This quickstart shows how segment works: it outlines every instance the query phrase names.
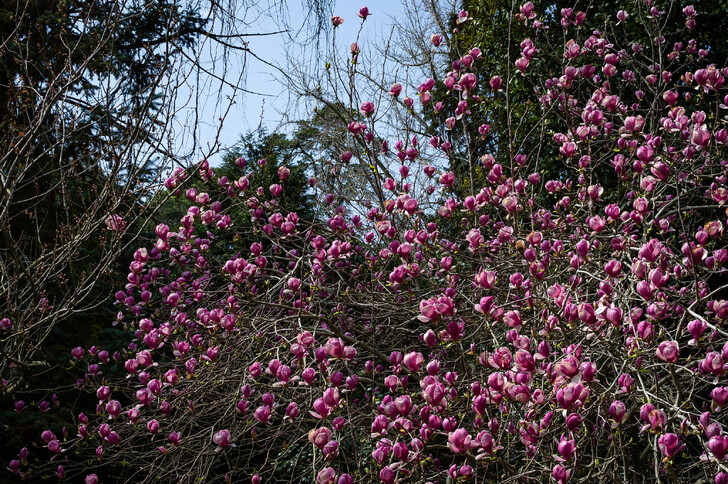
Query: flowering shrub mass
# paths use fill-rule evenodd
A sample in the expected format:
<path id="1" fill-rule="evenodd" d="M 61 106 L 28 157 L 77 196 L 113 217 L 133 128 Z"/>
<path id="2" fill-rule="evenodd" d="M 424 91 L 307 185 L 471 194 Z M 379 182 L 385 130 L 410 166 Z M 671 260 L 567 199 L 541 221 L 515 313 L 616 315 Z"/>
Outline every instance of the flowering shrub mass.
<path id="1" fill-rule="evenodd" d="M 513 15 L 513 29 L 530 33 L 504 72 L 480 72 L 478 47 L 459 54 L 440 87 L 428 79 L 420 86 L 419 103 L 403 102 L 410 112 L 439 113 L 448 128 L 466 127 L 481 105 L 508 96 L 511 85 L 530 82 L 539 127 L 510 140 L 511 152 L 477 153 L 439 138 L 423 139 L 408 132 L 387 141 L 374 128 L 380 107 L 365 99 L 347 134 L 355 151 L 341 154 L 340 170 L 357 163 L 370 168 L 372 201 L 344 204 L 322 193 L 315 221 L 282 212 L 275 201 L 286 190 L 287 168 L 280 167 L 275 185 L 251 186 L 242 161 L 239 180 L 218 177 L 205 161 L 189 171 L 177 170 L 164 185 L 192 203 L 178 226 L 157 225 L 156 242 L 135 252 L 125 289 L 118 291 L 119 319 L 135 336 L 133 344 L 114 356 L 77 348 L 72 355 L 87 372 L 82 386 L 97 393 L 98 407 L 78 416 L 77 429 L 46 429 L 35 448 L 9 463 L 10 471 L 31 477 L 49 474 L 92 482 L 105 475 L 136 481 L 316 482 L 320 484 L 363 482 L 705 482 L 728 483 L 726 418 L 728 341 L 728 293 L 725 204 L 728 198 L 725 68 L 710 64 L 709 46 L 697 46 L 690 33 L 701 17 L 692 6 L 669 11 L 685 20 L 681 32 L 661 32 L 665 10 L 652 2 L 628 4 L 598 31 L 578 8 L 546 14 L 527 2 Z M 555 76 L 543 80 L 531 73 L 547 55 Z M 511 126 L 497 132 L 484 124 L 477 132 L 480 137 L 511 137 Z M 104 368 L 118 360 L 127 379 L 107 379 Z M 546 134 L 534 152 L 521 152 L 522 140 Z M 541 42 L 547 30 L 564 32 L 562 45 Z M 453 112 L 430 96 L 438 88 L 452 100 Z M 386 102 L 399 103 L 401 84 L 384 90 Z M 193 178 L 204 182 L 205 190 L 186 191 L 185 183 Z M 468 165 L 468 180 L 455 175 L 454 163 Z M 633 30 L 649 40 L 644 45 L 627 37 Z M 470 22 L 469 13 L 462 11 L 455 24 Z M 541 172 L 557 160 L 564 169 Z M 239 229 L 241 214 L 253 224 Z M 439 33 L 431 41 L 442 49 Z M 115 231 L 124 226 L 112 216 Z"/>

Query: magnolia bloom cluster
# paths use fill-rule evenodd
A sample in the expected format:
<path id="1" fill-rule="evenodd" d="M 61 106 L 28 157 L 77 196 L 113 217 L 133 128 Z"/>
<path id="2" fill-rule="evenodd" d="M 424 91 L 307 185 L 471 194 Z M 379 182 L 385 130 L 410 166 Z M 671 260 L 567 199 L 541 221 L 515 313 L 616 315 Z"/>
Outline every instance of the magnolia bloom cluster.
<path id="1" fill-rule="evenodd" d="M 615 482 L 627 474 L 689 482 L 710 476 L 717 483 L 727 483 L 728 434 L 724 434 L 728 360 L 725 223 L 727 135 L 714 111 L 726 109 L 726 70 L 705 64 L 695 41 L 655 44 L 666 53 L 664 64 L 643 64 L 639 41 L 623 46 L 605 30 L 591 28 L 586 13 L 564 7 L 552 22 L 529 1 L 520 6 L 513 21 L 525 28 L 514 72 L 483 72 L 483 53 L 476 45 L 459 53 L 440 86 L 430 77 L 419 84 L 420 107 L 409 97 L 401 101 L 410 115 L 417 110 L 442 117 L 442 133 L 424 142 L 410 135 L 383 141 L 373 128 L 386 110 L 365 99 L 347 121 L 346 134 L 353 144 L 333 158 L 344 173 L 363 155 L 378 153 L 395 167 L 388 173 L 372 172 L 381 201 L 358 206 L 337 201 L 333 193 L 319 193 L 319 219 L 308 220 L 281 207 L 294 170 L 280 165 L 273 180 L 252 187 L 251 166 L 242 158 L 232 182 L 202 161 L 191 171 L 175 170 L 164 186 L 185 205 L 178 223 L 157 225 L 152 246 L 135 251 L 125 286 L 115 294 L 119 317 L 134 341 L 120 352 L 80 347 L 71 350 L 72 365 L 84 373 L 77 386 L 91 390 L 97 409 L 78 416 L 74 431 L 46 428 L 35 453 L 46 456 L 48 474 L 97 480 L 72 455 L 89 455 L 123 473 L 155 464 L 159 479 L 212 478 L 273 482 L 315 476 L 317 483 L 475 481 L 546 479 L 562 484 L 592 479 L 596 472 Z M 474 173 L 462 175 L 458 134 L 469 127 L 479 140 L 507 136 L 476 120 L 481 107 L 539 74 L 541 58 L 558 58 L 553 76 L 536 84 L 532 100 L 550 124 L 537 144 L 561 164 L 555 175 L 539 152 L 473 153 Z M 7 466 L 14 474 L 31 472 L 26 447 Z M 554 53 L 543 37 L 548 30 L 563 30 L 564 42 Z M 680 13 L 689 32 L 701 17 L 688 7 Z M 405 88 L 396 82 L 383 95 L 396 104 Z M 460 29 L 478 19 L 463 10 L 455 18 Z M 620 23 L 632 22 L 636 12 L 622 10 L 612 16 Z M 125 377 L 116 382 L 106 375 L 117 362 Z M 108 230 L 123 230 L 123 220 L 109 218 Z M 185 188 L 190 177 L 204 180 L 204 187 Z M 444 35 L 435 34 L 431 45 L 443 49 Z M 15 401 L 15 412 L 29 411 L 24 400 Z M 372 14 L 364 7 L 356 14 L 364 21 Z M 3 319 L 3 331 L 13 331 L 11 319 Z M 667 15 L 651 5 L 651 18 Z"/>

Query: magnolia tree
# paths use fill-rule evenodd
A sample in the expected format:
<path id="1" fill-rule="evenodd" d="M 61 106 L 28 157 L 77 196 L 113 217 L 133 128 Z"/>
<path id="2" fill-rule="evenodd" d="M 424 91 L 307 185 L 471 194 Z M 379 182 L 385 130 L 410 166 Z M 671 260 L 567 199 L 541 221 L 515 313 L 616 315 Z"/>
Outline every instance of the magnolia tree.
<path id="1" fill-rule="evenodd" d="M 535 153 L 473 153 L 470 180 L 457 179 L 446 167 L 454 147 L 439 140 L 391 139 L 385 144 L 367 120 L 380 108 L 366 100 L 348 127 L 348 139 L 359 151 L 340 156 L 339 171 L 354 163 L 369 167 L 375 198 L 362 218 L 332 196 L 321 192 L 318 218 L 309 221 L 281 211 L 276 201 L 285 189 L 289 170 L 279 166 L 277 184 L 251 187 L 246 160 L 238 159 L 239 179 L 218 178 L 205 161 L 190 171 L 177 170 L 165 184 L 170 193 L 191 204 L 178 226 L 157 225 L 157 241 L 136 251 L 125 288 L 116 293 L 120 320 L 136 340 L 114 356 L 97 348 L 75 348 L 71 353 L 85 375 L 78 385 L 96 394 L 98 405 L 79 414 L 73 427 L 49 428 L 7 465 L 11 472 L 35 479 L 48 474 L 70 479 L 182 482 L 222 479 L 232 482 L 503 482 L 728 482 L 728 436 L 723 431 L 728 390 L 724 377 L 728 348 L 723 205 L 726 201 L 726 70 L 710 64 L 709 46 L 698 46 L 689 35 L 701 16 L 691 6 L 632 4 L 615 13 L 609 31 L 649 33 L 651 44 L 641 44 L 590 27 L 589 16 L 576 8 L 547 13 L 536 11 L 530 1 L 513 12 L 513 32 L 527 30 L 507 72 L 479 72 L 477 45 L 454 64 L 445 81 L 457 110 L 443 115 L 451 126 L 467 123 L 479 104 L 508 93 L 515 79 L 535 85 L 532 101 L 542 109 L 540 129 L 526 133 L 557 149 L 567 169 L 559 179 L 542 178 L 536 168 L 550 162 Z M 559 75 L 551 79 L 534 79 L 529 69 L 545 58 Z M 685 17 L 681 32 L 661 32 L 665 11 Z M 433 84 L 424 79 L 416 111 L 439 110 L 427 101 Z M 564 31 L 562 45 L 539 43 L 545 29 Z M 606 166 L 616 181 L 609 186 L 595 174 Z M 444 170 L 422 162 L 426 157 L 445 159 Z M 123 366 L 127 378 L 111 378 L 111 365 Z M 190 179 L 204 182 L 205 191 L 186 188 Z M 455 196 L 462 183 L 468 183 L 471 195 Z M 481 136 L 508 136 L 482 127 Z M 254 222 L 240 230 L 240 213 Z M 461 11 L 456 22 L 469 22 L 469 12 Z M 384 159 L 396 177 L 384 176 Z M 512 161 L 495 164 L 495 155 Z"/>

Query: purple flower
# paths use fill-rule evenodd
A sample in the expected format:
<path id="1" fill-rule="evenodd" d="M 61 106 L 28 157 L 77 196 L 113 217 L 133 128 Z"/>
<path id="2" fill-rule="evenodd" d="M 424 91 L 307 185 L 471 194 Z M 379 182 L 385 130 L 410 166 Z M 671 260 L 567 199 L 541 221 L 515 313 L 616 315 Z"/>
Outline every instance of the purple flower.
<path id="1" fill-rule="evenodd" d="M 617 424 L 622 421 L 626 413 L 626 405 L 622 402 L 618 400 L 614 400 L 611 404 L 609 408 L 609 414 L 614 420 Z"/>
<path id="2" fill-rule="evenodd" d="M 175 446 L 179 446 L 181 443 L 181 436 L 180 432 L 171 432 L 169 435 L 169 439 L 171 443 Z"/>
<path id="3" fill-rule="evenodd" d="M 296 402 L 293 402 L 289 403 L 286 409 L 286 414 L 289 418 L 293 420 L 294 419 L 298 416 L 299 412 L 299 410 L 298 406 Z"/>
<path id="4" fill-rule="evenodd" d="M 576 443 L 573 438 L 569 439 L 562 435 L 557 447 L 557 451 L 559 452 L 560 456 L 555 456 L 556 461 L 564 462 L 569 460 L 575 455 L 576 451 Z"/>
<path id="5" fill-rule="evenodd" d="M 393 484 L 395 481 L 395 474 L 393 470 L 388 467 L 384 467 L 380 472 L 379 474 L 379 478 L 382 483 L 387 484 Z"/>
<path id="6" fill-rule="evenodd" d="M 107 227 L 109 231 L 120 231 L 125 227 L 126 223 L 122 218 L 122 217 L 117 214 L 112 214 L 107 217 L 104 222 Z"/>
<path id="7" fill-rule="evenodd" d="M 665 456 L 669 458 L 673 457 L 685 447 L 685 445 L 680 443 L 679 437 L 673 433 L 668 433 L 659 437 L 658 442 L 658 446 L 660 450 Z"/>
<path id="8" fill-rule="evenodd" d="M 219 447 L 215 450 L 218 451 L 230 445 L 230 441 L 231 435 L 228 429 L 222 429 L 214 434 L 212 440 Z"/>
<path id="9" fill-rule="evenodd" d="M 363 102 L 360 107 L 360 109 L 361 113 L 367 117 L 373 116 L 375 108 L 373 103 L 366 101 L 368 102 Z"/>
<path id="10" fill-rule="evenodd" d="M 719 409 L 725 406 L 726 401 L 728 401 L 728 387 L 717 387 L 712 390 L 710 395 L 718 409 Z"/>
<path id="11" fill-rule="evenodd" d="M 270 417 L 271 412 L 271 408 L 269 406 L 265 405 L 257 408 L 254 413 L 254 418 L 263 424 L 267 423 Z"/>
<path id="12" fill-rule="evenodd" d="M 571 471 L 562 465 L 557 463 L 552 470 L 552 474 L 554 478 L 558 484 L 565 484 L 569 481 Z"/>
<path id="13" fill-rule="evenodd" d="M 677 363 L 679 354 L 679 349 L 678 345 L 676 341 L 663 341 L 658 347 L 656 353 L 657 357 L 666 362 L 673 363 Z"/>
<path id="14" fill-rule="evenodd" d="M 462 428 L 458 428 L 458 429 L 448 434 L 448 448 L 452 451 L 456 453 L 464 453 L 471 448 L 472 438 L 469 434 L 466 429 Z"/>
<path id="15" fill-rule="evenodd" d="M 708 442 L 707 447 L 717 460 L 723 460 L 728 449 L 728 439 L 724 436 L 719 435 L 711 436 Z"/>
<path id="16" fill-rule="evenodd" d="M 308 437 L 309 441 L 321 450 L 331 439 L 333 434 L 329 428 L 325 427 L 321 427 L 319 428 L 313 429 L 309 432 Z"/>
<path id="17" fill-rule="evenodd" d="M 332 467 L 328 467 L 321 470 L 317 473 L 316 479 L 318 484 L 334 484 L 336 479 L 336 472 Z"/>
<path id="18" fill-rule="evenodd" d="M 360 8 L 356 15 L 365 20 L 371 14 L 366 6 L 364 6 Z"/>
<path id="19" fill-rule="evenodd" d="M 404 356 L 403 360 L 403 364 L 406 368 L 412 372 L 416 373 L 420 368 L 424 360 L 422 353 L 416 352 L 410 352 Z"/>

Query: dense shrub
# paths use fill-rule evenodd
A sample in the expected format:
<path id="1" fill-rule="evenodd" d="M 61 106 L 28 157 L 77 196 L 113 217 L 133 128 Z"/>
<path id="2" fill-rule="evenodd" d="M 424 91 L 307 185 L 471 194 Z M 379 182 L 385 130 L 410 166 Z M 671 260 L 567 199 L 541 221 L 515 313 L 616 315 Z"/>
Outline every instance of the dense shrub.
<path id="1" fill-rule="evenodd" d="M 189 172 L 175 171 L 166 189 L 195 201 L 177 227 L 158 226 L 155 244 L 136 251 L 125 289 L 117 293 L 120 322 L 136 335 L 136 342 L 114 357 L 78 348 L 73 353 L 79 367 L 89 368 L 82 386 L 97 393 L 98 408 L 78 417 L 77 429 L 47 429 L 28 456 L 10 463 L 10 470 L 32 476 L 56 472 L 68 478 L 91 475 L 135 481 L 191 482 L 197 479 L 263 482 L 539 482 L 728 481 L 725 466 L 728 438 L 723 432 L 728 389 L 724 377 L 728 346 L 723 205 L 726 201 L 726 70 L 710 64 L 710 50 L 691 41 L 690 31 L 700 18 L 693 8 L 634 3 L 613 14 L 617 26 L 635 21 L 654 43 L 642 45 L 598 31 L 578 9 L 565 9 L 549 24 L 527 2 L 511 20 L 532 27 L 532 38 L 522 40 L 510 73 L 537 86 L 532 101 L 540 107 L 539 131 L 522 133 L 554 146 L 568 171 L 547 180 L 532 168 L 547 163 L 536 145 L 528 154 L 511 145 L 507 164 L 495 164 L 492 154 L 465 151 L 467 159 L 451 160 L 452 147 L 438 140 L 392 139 L 384 145 L 370 122 L 351 121 L 348 135 L 362 157 L 344 153 L 336 163 L 341 174 L 353 163 L 370 168 L 373 200 L 344 204 L 320 192 L 316 217 L 305 221 L 277 206 L 290 171 L 280 165 L 278 182 L 268 187 L 252 186 L 241 161 L 240 179 L 219 179 L 205 161 Z M 457 103 L 446 124 L 468 123 L 469 113 L 492 96 L 508 96 L 509 74 L 477 71 L 480 49 L 474 48 L 453 65 L 445 84 Z M 682 41 L 669 45 L 661 40 L 664 13 L 683 16 Z M 529 68 L 546 57 L 562 74 L 552 79 L 529 79 Z M 225 212 L 244 208 L 253 222 L 243 235 Z M 121 381 L 105 379 L 104 366 L 116 360 L 123 364 L 129 376 Z M 544 29 L 563 29 L 562 45 L 538 43 Z M 417 110 L 440 110 L 427 101 L 432 84 L 423 79 Z M 608 192 L 594 173 L 607 167 L 617 178 Z M 207 183 L 207 191 L 185 192 L 185 182 L 194 177 Z M 469 162 L 470 179 L 461 181 L 448 167 Z M 366 119 L 376 119 L 378 107 L 366 100 L 360 108 Z M 480 136 L 508 136 L 482 127 Z M 468 12 L 460 12 L 458 23 L 469 22 Z M 239 239 L 259 241 L 241 247 Z"/>

